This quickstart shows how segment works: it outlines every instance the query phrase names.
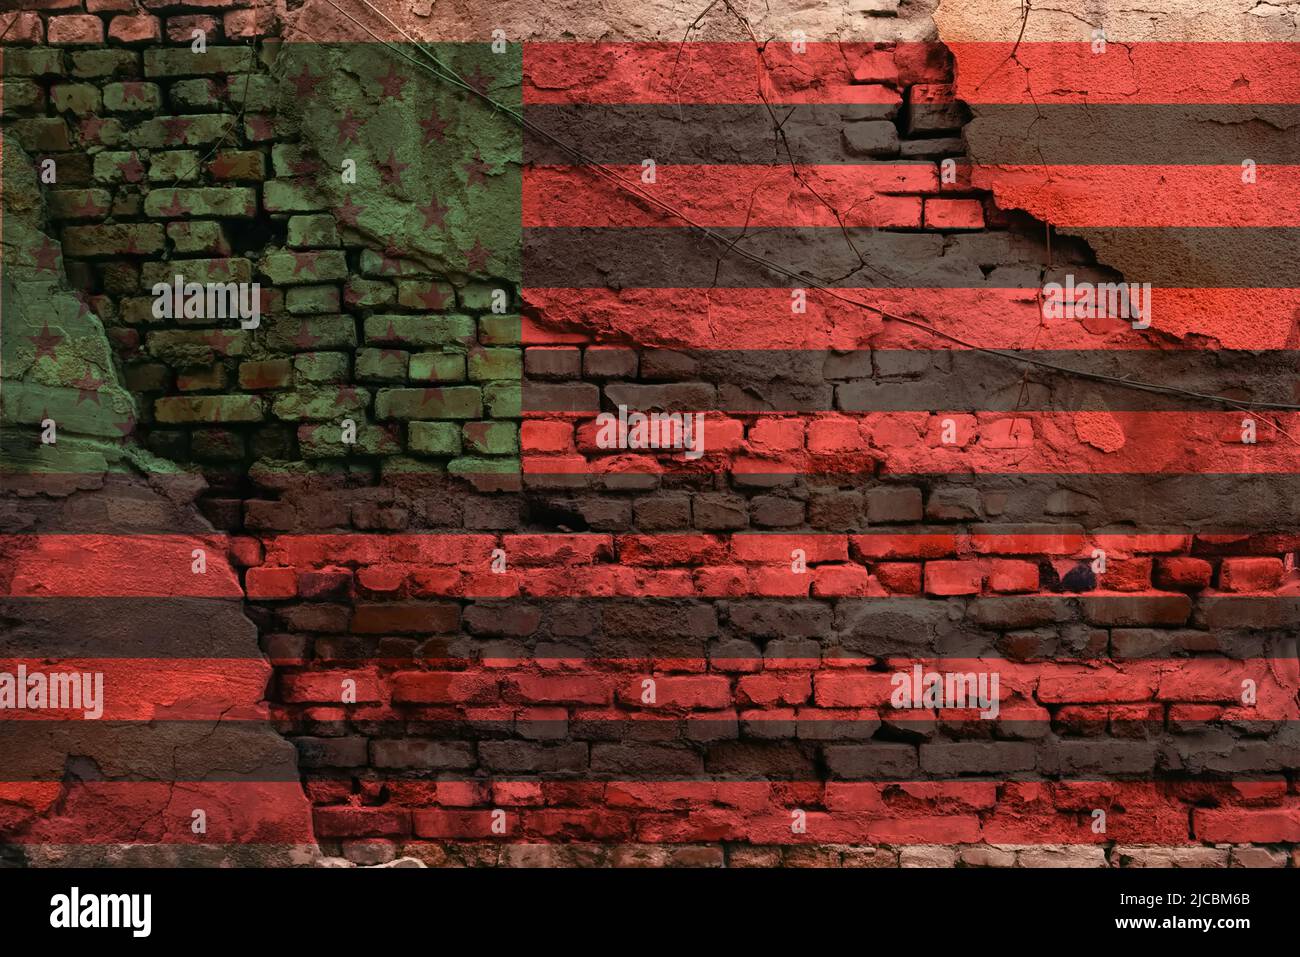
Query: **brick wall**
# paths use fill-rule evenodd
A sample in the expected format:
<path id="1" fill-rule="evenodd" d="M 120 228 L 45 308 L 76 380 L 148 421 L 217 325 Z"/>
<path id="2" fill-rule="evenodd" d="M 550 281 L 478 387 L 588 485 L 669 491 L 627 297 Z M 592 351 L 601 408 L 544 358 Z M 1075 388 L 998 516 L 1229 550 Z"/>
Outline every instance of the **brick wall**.
<path id="1" fill-rule="evenodd" d="M 39 192 L 70 283 L 102 322 L 131 401 L 128 440 L 205 478 L 202 512 L 224 534 L 263 649 L 277 669 L 269 695 L 277 729 L 294 742 L 321 849 L 361 864 L 412 856 L 432 864 L 922 865 L 1295 866 L 1300 820 L 1297 761 L 1295 505 L 1287 475 L 1260 476 L 1252 500 L 1222 497 L 1227 479 L 1119 475 L 981 474 L 981 461 L 1114 452 L 1110 412 L 1055 424 L 1043 407 L 1077 408 L 1069 385 L 966 354 L 833 335 L 860 321 L 814 299 L 808 321 L 831 331 L 815 344 L 780 337 L 752 350 L 676 315 L 650 314 L 622 296 L 531 297 L 514 261 L 467 269 L 466 250 L 483 237 L 459 222 L 444 245 L 420 250 L 422 225 L 391 232 L 338 210 L 386 202 L 383 188 L 326 193 L 320 170 L 335 167 L 337 125 L 320 128 L 293 95 L 302 51 L 275 42 L 283 24 L 253 7 L 88 1 L 28 6 L 13 20 L 5 51 L 5 130 L 34 160 L 55 158 L 60 179 Z M 840 121 L 837 160 L 927 160 L 909 180 L 873 192 L 890 234 L 919 261 L 989 298 L 952 327 L 971 333 L 1037 322 L 1034 297 L 998 298 L 1008 274 L 1035 286 L 1051 268 L 1105 281 L 1119 278 L 1081 242 L 1056 235 L 969 185 L 951 58 L 938 45 L 874 51 L 853 76 L 898 106 Z M 708 412 L 709 454 L 696 466 L 609 454 L 595 444 L 594 412 L 618 406 Z M 259 280 L 264 287 L 262 328 L 250 332 L 152 319 L 147 288 L 178 270 L 199 281 Z M 892 674 L 955 666 L 1001 676 L 998 718 L 890 708 Z M 957 466 L 939 473 L 916 464 L 942 424 L 927 408 L 1003 410 L 962 414 Z M 949 302 L 897 303 L 925 321 L 951 321 Z M 892 35 L 912 38 L 928 14 L 891 10 Z M 520 164 L 507 158 L 493 175 L 518 194 Z M 85 405 L 79 368 L 67 372 L 68 405 Z M 353 449 L 337 438 L 344 414 L 361 426 Z M 331 104 L 336 114 L 371 103 L 364 91 Z M 555 207 L 581 206 L 570 184 L 558 183 Z M 958 159 L 961 178 L 941 185 L 939 162 Z M 209 33 L 203 58 L 187 50 L 195 26 Z M 384 164 L 382 141 L 368 145 L 368 173 Z M 505 288 L 511 312 L 492 312 L 492 290 Z M 1258 705 L 1241 704 L 1245 680 L 1259 688 Z M 521 243 L 499 227 L 494 248 Z"/>

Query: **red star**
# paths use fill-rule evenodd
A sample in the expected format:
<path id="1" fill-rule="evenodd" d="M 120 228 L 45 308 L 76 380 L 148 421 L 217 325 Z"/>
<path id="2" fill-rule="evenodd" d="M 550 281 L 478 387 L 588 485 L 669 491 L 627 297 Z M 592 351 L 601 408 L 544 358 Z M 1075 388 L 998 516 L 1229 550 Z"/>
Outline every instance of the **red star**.
<path id="1" fill-rule="evenodd" d="M 293 275 L 297 276 L 305 271 L 310 270 L 313 274 L 317 274 L 317 262 L 320 252 L 293 252 L 295 263 Z"/>
<path id="2" fill-rule="evenodd" d="M 125 421 L 113 423 L 121 432 L 124 438 L 129 435 L 135 430 L 136 420 L 132 413 L 128 413 Z"/>
<path id="3" fill-rule="evenodd" d="M 433 226 L 443 229 L 445 216 L 450 209 L 440 204 L 436 198 L 432 198 L 429 204 L 419 208 L 424 216 L 423 228 L 427 229 Z"/>
<path id="4" fill-rule="evenodd" d="M 336 399 L 336 405 L 340 406 L 355 405 L 358 401 L 357 390 L 355 386 L 349 385 L 342 385 L 338 387 Z"/>
<path id="5" fill-rule="evenodd" d="M 231 269 L 229 260 L 221 259 L 210 263 L 208 269 L 209 273 L 214 277 L 231 275 Z"/>
<path id="6" fill-rule="evenodd" d="M 418 296 L 425 307 L 433 311 L 439 311 L 444 308 L 449 297 L 440 291 L 436 284 L 430 284 L 429 288 Z"/>
<path id="7" fill-rule="evenodd" d="M 403 265 L 399 250 L 391 243 L 386 247 L 381 259 L 380 271 L 384 273 L 400 273 Z"/>
<path id="8" fill-rule="evenodd" d="M 321 340 L 311 333 L 308 322 L 304 320 L 301 321 L 299 330 L 293 341 L 295 347 L 301 350 L 309 350 Z"/>
<path id="9" fill-rule="evenodd" d="M 161 208 L 160 212 L 163 216 L 171 218 L 177 218 L 185 216 L 189 213 L 188 206 L 181 201 L 178 191 L 173 191 L 172 197 L 170 203 L 166 206 Z"/>
<path id="10" fill-rule="evenodd" d="M 443 142 L 448 122 L 438 116 L 437 112 L 433 111 L 428 119 L 420 120 L 419 124 L 424 132 L 422 145 L 426 145 L 433 141 Z"/>
<path id="11" fill-rule="evenodd" d="M 180 144 L 185 142 L 185 138 L 192 121 L 183 117 L 170 117 L 160 121 L 166 130 L 165 143 L 170 144 Z"/>
<path id="12" fill-rule="evenodd" d="M 59 255 L 58 248 L 50 242 L 49 238 L 42 236 L 42 246 L 35 252 L 34 259 L 36 268 L 41 271 L 56 272 Z"/>
<path id="13" fill-rule="evenodd" d="M 106 123 L 104 119 L 92 116 L 83 118 L 80 122 L 79 126 L 81 138 L 85 141 L 93 141 L 97 142 L 100 140 L 101 132 Z"/>
<path id="14" fill-rule="evenodd" d="M 382 97 L 393 98 L 400 98 L 404 87 L 409 79 L 397 73 L 395 65 L 391 65 L 387 75 L 378 79 L 382 92 Z"/>
<path id="15" fill-rule="evenodd" d="M 77 290 L 72 294 L 78 303 L 78 313 L 77 318 L 81 319 L 91 314 L 90 304 L 87 295 L 83 291 Z"/>
<path id="16" fill-rule="evenodd" d="M 390 148 L 389 158 L 384 162 L 379 164 L 383 186 L 401 186 L 401 173 L 411 165 L 396 161 L 395 151 Z"/>
<path id="17" fill-rule="evenodd" d="M 486 183 L 486 176 L 490 171 L 489 167 L 483 160 L 481 156 L 481 152 L 476 151 L 475 158 L 471 163 L 465 164 L 464 168 L 467 176 L 467 186 Z"/>
<path id="18" fill-rule="evenodd" d="M 362 121 L 354 116 L 353 112 L 349 107 L 339 122 L 339 128 L 338 145 L 359 141 L 359 131 Z"/>
<path id="19" fill-rule="evenodd" d="M 465 82 L 476 91 L 487 96 L 490 88 L 490 78 L 482 72 L 480 67 L 476 65 L 473 73 L 465 76 Z"/>
<path id="20" fill-rule="evenodd" d="M 490 253 L 482 244 L 480 240 L 476 239 L 473 248 L 467 253 L 467 261 L 468 267 L 471 272 L 482 272 L 486 270 L 487 265 Z"/>
<path id="21" fill-rule="evenodd" d="M 316 159 L 309 157 L 304 157 L 294 161 L 290 165 L 291 173 L 295 176 L 301 176 L 312 175 L 319 171 L 320 165 Z"/>
<path id="22" fill-rule="evenodd" d="M 76 405 L 90 398 L 96 405 L 100 405 L 98 393 L 105 380 L 94 379 L 88 367 L 82 379 L 72 384 L 77 389 L 79 393 Z"/>
<path id="23" fill-rule="evenodd" d="M 221 75 L 209 79 L 210 88 L 212 96 L 217 99 L 225 99 L 229 96 L 230 90 L 230 79 L 229 75 Z"/>
<path id="24" fill-rule="evenodd" d="M 273 122 L 269 116 L 261 115 L 253 115 L 245 118 L 250 138 L 259 141 L 269 140 L 275 135 Z"/>
<path id="25" fill-rule="evenodd" d="M 82 204 L 72 211 L 78 218 L 97 218 L 103 216 L 107 209 L 99 206 L 94 202 L 92 193 L 88 190 L 83 193 L 83 200 Z"/>
<path id="26" fill-rule="evenodd" d="M 341 222 L 354 228 L 358 228 L 358 216 L 364 211 L 366 207 L 358 205 L 352 203 L 350 194 L 345 197 L 345 201 L 343 205 L 335 209 L 335 215 Z"/>
<path id="27" fill-rule="evenodd" d="M 43 355 L 47 355 L 52 359 L 56 359 L 55 349 L 64 337 L 50 332 L 46 321 L 39 335 L 28 337 L 36 347 L 34 362 L 38 362 Z"/>
<path id="28" fill-rule="evenodd" d="M 142 102 L 146 102 L 145 84 L 140 81 L 127 81 L 122 83 L 122 94 L 124 103 L 129 101 Z"/>
<path id="29" fill-rule="evenodd" d="M 389 321 L 384 336 L 384 341 L 391 342 L 401 343 L 405 342 L 404 338 L 397 333 L 393 322 Z"/>
<path id="30" fill-rule="evenodd" d="M 224 180 L 233 178 L 233 174 L 237 167 L 237 162 L 228 153 L 220 153 L 208 165 L 208 170 L 215 178 Z"/>
<path id="31" fill-rule="evenodd" d="M 314 95 L 316 88 L 324 78 L 310 73 L 308 67 L 304 64 L 302 72 L 297 76 L 291 79 L 295 87 L 296 94 L 299 98 Z"/>
<path id="32" fill-rule="evenodd" d="M 129 159 L 119 164 L 119 170 L 124 180 L 129 183 L 136 183 L 142 180 L 144 173 L 144 166 L 139 160 L 136 154 L 132 153 Z"/>
<path id="33" fill-rule="evenodd" d="M 214 330 L 203 336 L 203 341 L 212 348 L 223 355 L 227 353 L 235 337 L 233 333 L 218 330 Z"/>

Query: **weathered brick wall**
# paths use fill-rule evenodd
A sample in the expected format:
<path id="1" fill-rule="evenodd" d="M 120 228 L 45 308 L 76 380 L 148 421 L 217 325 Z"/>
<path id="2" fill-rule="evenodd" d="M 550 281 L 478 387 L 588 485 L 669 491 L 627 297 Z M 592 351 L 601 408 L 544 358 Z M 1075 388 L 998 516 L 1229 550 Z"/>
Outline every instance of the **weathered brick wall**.
<path id="1" fill-rule="evenodd" d="M 753 350 L 677 315 L 649 315 L 617 295 L 531 300 L 504 248 L 521 240 L 497 223 L 491 264 L 468 256 L 484 237 L 454 217 L 449 240 L 424 249 L 425 213 L 397 227 L 349 212 L 385 203 L 424 204 L 384 190 L 385 141 L 366 142 L 368 185 L 352 194 L 333 185 L 341 129 L 305 112 L 293 78 L 327 72 L 275 38 L 294 29 L 331 41 L 316 22 L 236 5 L 91 3 L 30 8 L 14 20 L 5 51 L 5 130 L 34 156 L 58 160 L 59 184 L 40 191 L 71 282 L 104 326 L 135 406 L 129 425 L 145 449 L 204 476 L 203 513 L 225 533 L 263 648 L 278 668 L 271 695 L 280 731 L 295 742 L 321 848 L 365 864 L 407 854 L 432 863 L 608 863 L 889 865 L 1294 865 L 1297 819 L 1295 503 L 1286 475 L 1260 477 L 1253 500 L 1219 498 L 1213 478 L 1125 475 L 975 474 L 980 463 L 1037 454 L 1045 464 L 1115 454 L 1115 418 L 1103 410 L 1055 424 L 1042 407 L 1076 408 L 1077 385 L 912 340 L 874 341 L 854 316 L 814 301 L 807 322 L 828 332 L 814 348 L 787 327 Z M 843 119 L 829 132 L 841 159 L 929 161 L 910 178 L 874 190 L 894 244 L 879 249 L 990 297 L 952 328 L 974 333 L 1037 324 L 1037 300 L 996 296 L 1011 274 L 1033 287 L 1054 270 L 1104 280 L 1119 278 L 1082 243 L 1058 236 L 971 186 L 950 56 L 938 46 L 882 48 L 851 71 L 898 105 Z M 706 459 L 650 473 L 596 446 L 594 413 L 617 406 L 709 411 Z M 253 331 L 152 319 L 147 288 L 180 268 L 194 279 L 264 283 L 262 327 Z M 891 711 L 890 674 L 945 662 L 1003 676 L 997 720 Z M 927 10 L 883 6 L 854 14 L 876 40 L 933 39 Z M 1003 410 L 960 415 L 962 440 L 947 474 L 925 474 L 917 453 L 935 445 L 940 417 L 911 408 Z M 948 302 L 897 302 L 921 321 L 951 321 Z M 330 100 L 335 117 L 381 102 L 365 89 Z M 608 202 L 559 182 L 555 207 Z M 518 194 L 520 155 L 491 171 Z M 207 59 L 186 49 L 195 26 L 209 32 Z M 355 448 L 337 439 L 342 416 L 361 425 Z M 1259 707 L 1241 706 L 1244 678 L 1261 687 Z M 940 184 L 942 159 L 960 161 L 959 182 Z M 809 813 L 808 834 L 791 835 L 790 809 Z M 506 289 L 511 312 L 492 312 L 492 290 Z M 1091 831 L 1094 809 L 1108 812 L 1109 832 Z M 1091 570 L 1096 548 L 1108 555 L 1104 576 Z M 488 18 L 459 38 L 486 39 Z"/>

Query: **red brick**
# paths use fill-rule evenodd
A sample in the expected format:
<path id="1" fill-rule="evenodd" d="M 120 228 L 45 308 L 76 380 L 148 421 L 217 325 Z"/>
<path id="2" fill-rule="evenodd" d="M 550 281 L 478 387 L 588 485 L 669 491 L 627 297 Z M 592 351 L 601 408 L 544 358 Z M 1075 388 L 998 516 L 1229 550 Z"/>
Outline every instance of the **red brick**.
<path id="1" fill-rule="evenodd" d="M 872 567 L 878 581 L 890 592 L 896 594 L 917 594 L 921 591 L 922 577 L 922 566 L 917 563 L 879 563 Z"/>
<path id="2" fill-rule="evenodd" d="M 836 597 L 847 596 L 860 597 L 868 594 L 871 584 L 871 576 L 864 567 L 857 565 L 824 565 L 811 569 L 813 576 L 812 594 L 817 597 Z"/>
<path id="3" fill-rule="evenodd" d="M 1274 557 L 1234 557 L 1223 559 L 1220 567 L 1219 586 L 1222 590 L 1237 592 L 1275 591 L 1281 583 L 1283 568 L 1281 560 Z"/>
<path id="4" fill-rule="evenodd" d="M 1013 593 L 1033 592 L 1039 589 L 1039 571 L 1037 565 L 1031 562 L 1007 560 L 995 560 L 990 563 L 989 574 L 989 586 L 994 592 Z"/>
<path id="5" fill-rule="evenodd" d="M 54 45 L 90 45 L 99 44 L 104 41 L 103 21 L 97 16 L 81 14 L 70 15 L 53 17 L 49 20 L 48 31 L 48 41 Z"/>
<path id="6" fill-rule="evenodd" d="M 44 38 L 44 27 L 40 16 L 33 12 L 20 12 L 12 15 L 5 22 L 6 35 L 4 40 L 5 44 L 40 44 Z"/>
<path id="7" fill-rule="evenodd" d="M 166 23 L 166 31 L 168 39 L 174 42 L 183 42 L 188 43 L 192 41 L 194 30 L 200 30 L 207 36 L 209 43 L 220 38 L 219 21 L 212 15 L 184 15 L 168 17 Z"/>
<path id="8" fill-rule="evenodd" d="M 811 694 L 811 676 L 807 674 L 756 674 L 740 677 L 737 686 L 737 704 L 743 706 L 771 707 L 777 705 L 797 705 L 807 703 Z"/>
<path id="9" fill-rule="evenodd" d="M 928 595 L 945 596 L 977 594 L 981 591 L 982 573 L 979 563 L 972 561 L 932 561 L 925 564 L 925 590 Z"/>
<path id="10" fill-rule="evenodd" d="M 222 20 L 224 34 L 227 39 L 248 39 L 268 34 L 274 23 L 274 8 L 270 4 L 253 9 L 231 11 L 224 14 Z"/>
<path id="11" fill-rule="evenodd" d="M 720 675 L 700 675 L 696 676 L 640 676 L 622 685 L 619 691 L 619 699 L 628 704 L 649 709 L 709 709 L 716 710 L 728 708 L 732 703 L 729 679 Z M 642 705 L 643 682 L 648 679 L 655 682 L 655 703 Z"/>
<path id="12" fill-rule="evenodd" d="M 1203 559 L 1185 556 L 1160 558 L 1155 565 L 1155 583 L 1158 588 L 1173 590 L 1194 590 L 1206 588 L 1210 585 L 1213 569 L 1211 563 Z"/>
<path id="13" fill-rule="evenodd" d="M 248 569 L 245 576 L 245 587 L 247 595 L 250 599 L 283 599 L 296 597 L 297 591 L 297 574 L 294 568 L 264 567 L 254 567 Z"/>
<path id="14" fill-rule="evenodd" d="M 926 198 L 924 208 L 925 227 L 932 229 L 949 229 L 978 230 L 984 228 L 983 208 L 979 200 L 969 199 Z"/>
<path id="15" fill-rule="evenodd" d="M 498 700 L 497 679 L 491 675 L 478 672 L 402 672 L 392 676 L 392 699 L 394 703 L 415 704 L 489 703 Z"/>
<path id="16" fill-rule="evenodd" d="M 112 19 L 109 26 L 109 38 L 122 43 L 144 43 L 161 39 L 161 24 L 157 17 L 145 14 L 130 16 L 117 16 Z"/>

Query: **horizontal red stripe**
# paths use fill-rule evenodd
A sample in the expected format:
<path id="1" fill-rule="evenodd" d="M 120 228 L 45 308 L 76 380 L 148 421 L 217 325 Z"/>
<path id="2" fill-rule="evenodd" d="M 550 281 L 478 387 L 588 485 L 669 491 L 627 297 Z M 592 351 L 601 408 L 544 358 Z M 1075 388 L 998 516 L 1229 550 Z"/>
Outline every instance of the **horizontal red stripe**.
<path id="1" fill-rule="evenodd" d="M 129 721 L 176 720 L 198 721 L 233 720 L 266 720 L 270 715 L 260 703 L 271 676 L 270 664 L 261 658 L 75 658 L 51 657 L 38 659 L 0 658 L 0 673 L 17 677 L 21 665 L 29 678 L 38 673 L 48 685 L 51 675 L 76 675 L 101 680 L 102 696 L 97 695 L 100 715 L 88 716 L 86 699 L 82 698 L 80 707 L 60 710 L 49 706 L 57 702 L 47 696 L 42 707 L 9 708 L 0 703 L 0 722 L 16 720 L 82 720 Z"/>
<path id="2" fill-rule="evenodd" d="M 242 597 L 241 585 L 226 560 L 227 542 L 221 535 L 193 536 L 155 535 L 134 536 L 53 534 L 49 535 L 3 536 L 12 550 L 13 574 L 6 582 L 2 594 L 17 597 L 85 596 L 121 597 L 183 595 L 192 597 L 235 598 Z M 204 571 L 196 571 L 200 559 Z"/>
<path id="3" fill-rule="evenodd" d="M 1003 533 L 936 531 L 912 533 L 875 532 L 862 534 L 790 533 L 612 535 L 579 533 L 482 535 L 450 533 L 375 535 L 366 533 L 270 536 L 264 540 L 265 557 L 256 554 L 260 543 L 248 537 L 209 540 L 214 557 L 230 554 L 255 564 L 245 572 L 246 593 L 254 600 L 292 599 L 318 586 L 317 569 L 346 580 L 345 585 L 375 599 L 406 592 L 414 597 L 447 597 L 653 595 L 762 595 L 869 596 L 882 594 L 880 583 L 865 574 L 876 562 L 961 560 L 961 574 L 973 576 L 992 592 L 1032 592 L 1034 585 L 998 583 L 1011 569 L 996 564 L 1002 556 L 1091 561 L 1096 547 L 1105 550 L 1111 570 L 1098 583 L 1128 593 L 1148 588 L 1150 568 L 1130 569 L 1123 564 L 1129 558 L 1214 549 L 1219 542 L 1244 542 L 1243 536 L 1195 536 L 1180 534 L 1087 533 L 1047 528 Z M 6 593 L 10 597 L 77 597 L 116 594 L 137 597 L 203 597 L 199 578 L 168 580 L 146 562 L 122 567 L 112 562 L 65 564 L 49 556 L 61 554 L 111 555 L 124 552 L 149 555 L 171 536 L 85 534 L 0 538 L 26 572 L 27 588 Z M 1296 536 L 1272 535 L 1250 542 L 1255 553 L 1278 555 L 1300 548 Z M 809 573 L 795 576 L 790 565 L 795 549 L 803 550 Z M 508 569 L 500 575 L 490 571 L 494 548 L 503 550 Z M 922 588 L 919 565 L 916 580 L 903 591 L 891 584 L 889 594 L 914 594 Z M 51 539 L 51 549 L 38 546 L 42 539 Z"/>
<path id="4" fill-rule="evenodd" d="M 874 472 L 878 466 L 893 474 L 1254 474 L 1293 474 L 1300 471 L 1300 456 L 1293 436 L 1300 436 L 1300 413 L 1182 412 L 1038 412 L 1006 413 L 924 412 L 707 415 L 702 429 L 703 457 L 687 461 L 680 450 L 652 452 L 598 447 L 600 432 L 594 411 L 587 413 L 528 413 L 520 436 L 525 474 L 584 475 L 732 472 L 736 474 L 769 475 Z M 1248 418 L 1255 423 L 1257 444 L 1242 443 L 1242 422 Z M 565 426 L 576 420 L 572 451 L 560 451 Z M 943 443 L 944 422 L 952 423 L 954 443 Z"/>
<path id="5" fill-rule="evenodd" d="M 1223 720 L 1295 721 L 1300 718 L 1300 661 L 1294 658 L 1174 658 L 1079 662 L 1064 660 L 1021 662 L 1000 658 L 887 658 L 883 669 L 867 669 L 860 660 L 836 659 L 824 662 L 746 659 L 490 659 L 456 670 L 382 670 L 367 660 L 340 667 L 289 668 L 280 672 L 280 698 L 286 717 L 306 706 L 327 706 L 349 720 L 592 721 L 697 720 L 874 722 L 879 720 L 972 723 L 1051 722 L 1047 707 L 1082 706 L 1074 719 L 1164 724 L 1166 706 L 1171 707 L 1170 720 L 1200 722 Z M 975 704 L 960 709 L 895 707 L 891 702 L 899 672 L 911 681 L 916 665 L 926 672 L 997 675 L 997 717 L 982 720 Z M 1246 680 L 1254 682 L 1256 700 L 1248 706 L 1241 703 Z M 654 681 L 654 701 L 646 702 L 647 680 Z M 356 703 L 343 704 L 344 681 Z M 1072 720 L 1068 711 L 1057 711 L 1056 720 Z"/>
<path id="6" fill-rule="evenodd" d="M 390 839 L 490 841 L 496 843 L 597 842 L 807 844 L 1082 844 L 1120 842 L 1140 844 L 1273 843 L 1300 841 L 1300 797 L 1288 793 L 1284 777 L 1231 782 L 1070 781 L 1056 782 L 945 781 L 853 782 L 718 782 L 363 779 L 368 792 L 389 794 L 382 805 L 355 804 L 351 782 L 309 776 L 305 789 L 317 802 L 313 835 L 298 783 L 105 782 L 0 784 L 1 825 L 12 843 L 62 845 L 131 844 L 314 844 L 316 839 Z M 207 834 L 192 833 L 195 809 L 207 811 Z M 1094 832 L 1094 809 L 1106 812 L 1105 832 Z M 791 829 L 795 811 L 804 811 L 802 833 Z M 504 833 L 493 832 L 494 812 L 503 812 Z"/>
<path id="7" fill-rule="evenodd" d="M 1059 227 L 1280 227 L 1300 224 L 1300 189 L 1296 189 L 1300 166 L 1260 166 L 1255 169 L 1256 182 L 1242 183 L 1243 168 L 1239 165 L 1225 166 L 980 166 L 974 173 L 977 184 L 993 188 L 999 205 L 1005 208 L 1023 208 Z"/>
<path id="8" fill-rule="evenodd" d="M 757 103 L 786 104 L 811 103 L 900 103 L 900 94 L 880 85 L 855 84 L 849 59 L 868 51 L 869 45 L 808 42 L 804 53 L 795 53 L 790 42 L 765 44 L 761 56 L 754 42 L 639 42 L 635 43 L 526 43 L 523 52 L 523 95 L 525 104 L 558 103 Z"/>
<path id="9" fill-rule="evenodd" d="M 787 39 L 763 45 L 762 61 L 753 42 L 528 43 L 524 45 L 524 103 L 760 103 L 765 99 L 773 104 L 886 102 L 893 89 L 915 82 L 941 83 L 943 58 L 935 44 L 903 43 L 877 49 L 875 44 L 811 42 L 798 54 Z M 945 44 L 957 62 L 956 97 L 970 103 L 1024 104 L 1101 103 L 1174 104 L 1300 103 L 1300 52 L 1293 42 L 1111 42 L 1103 53 L 1093 53 L 1091 40 L 1076 42 L 956 42 Z"/>
<path id="10" fill-rule="evenodd" d="M 882 317 L 816 289 L 806 290 L 806 312 L 794 315 L 790 288 L 741 289 L 647 288 L 622 289 L 525 287 L 523 297 L 541 319 L 525 316 L 522 327 L 524 345 L 600 343 L 668 348 L 729 349 L 957 349 L 962 347 L 930 332 Z M 1128 349 L 1167 348 L 1168 337 L 1177 337 L 1179 349 L 1296 349 L 1294 316 L 1300 308 L 1300 289 L 1230 288 L 1176 289 L 1152 288 L 1151 311 L 1153 330 L 1143 333 L 1122 319 L 1043 319 L 1037 288 L 844 288 L 837 292 L 894 315 L 929 324 L 976 347 L 1003 349 Z"/>
<path id="11" fill-rule="evenodd" d="M 916 164 L 869 166 L 658 166 L 654 185 L 641 184 L 641 167 L 616 166 L 607 168 L 622 181 L 687 215 L 696 225 L 712 227 L 819 226 L 921 228 L 923 198 L 892 193 L 938 193 L 937 166 Z M 683 226 L 684 220 L 643 200 L 589 167 L 525 166 L 523 182 L 523 226 L 528 227 L 600 226 Z"/>
<path id="12" fill-rule="evenodd" d="M 0 782 L 0 832 L 8 843 L 53 845 L 144 844 L 213 845 L 222 844 L 316 844 L 310 814 L 299 782 L 90 781 L 75 780 L 70 782 Z M 205 812 L 206 833 L 194 833 L 195 809 Z"/>
<path id="13" fill-rule="evenodd" d="M 1041 218 L 1059 227 L 1280 227 L 1300 224 L 1300 166 L 1265 166 L 1256 168 L 1256 183 L 1242 183 L 1242 166 L 980 166 L 975 171 L 977 184 L 994 189 L 1001 207 L 1032 209 Z M 853 166 L 747 166 L 659 165 L 654 184 L 641 183 L 641 167 L 617 166 L 607 168 L 617 179 L 679 212 L 696 225 L 713 228 L 766 227 L 930 228 L 933 220 L 923 209 L 932 200 L 940 203 L 938 169 L 934 164 Z M 526 166 L 523 181 L 523 226 L 528 227 L 649 227 L 686 225 L 682 217 L 651 203 L 587 166 Z M 935 228 L 950 228 L 951 218 L 934 219 Z M 982 225 L 982 214 L 975 208 L 974 227 Z"/>
<path id="14" fill-rule="evenodd" d="M 761 782 L 379 781 L 392 798 L 386 807 L 336 805 L 316 808 L 317 833 L 324 838 L 411 837 L 428 840 L 610 842 L 633 840 L 656 843 L 733 842 L 764 844 L 956 844 L 1129 843 L 1183 845 L 1205 841 L 1274 842 L 1300 840 L 1300 798 L 1287 793 L 1284 777 L 1261 781 L 1170 784 L 1151 782 Z M 345 800 L 334 782 L 308 780 L 308 790 L 326 799 Z M 492 812 L 504 810 L 504 834 L 491 832 Z M 1105 832 L 1093 832 L 1094 809 L 1106 812 Z M 796 809 L 805 812 L 803 832 L 791 830 Z"/>
<path id="15" fill-rule="evenodd" d="M 1288 42 L 1130 42 L 1109 42 L 1104 53 L 1093 53 L 1092 42 L 952 42 L 947 44 L 958 65 L 956 84 L 957 97 L 969 103 L 1011 104 L 1032 103 L 1042 106 L 1065 103 L 1195 104 L 1300 103 L 1300 44 Z"/>

